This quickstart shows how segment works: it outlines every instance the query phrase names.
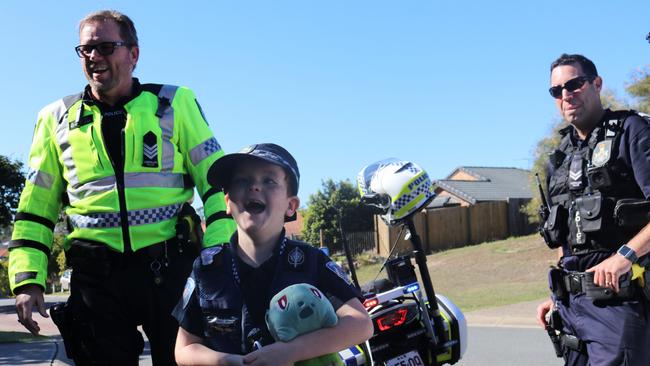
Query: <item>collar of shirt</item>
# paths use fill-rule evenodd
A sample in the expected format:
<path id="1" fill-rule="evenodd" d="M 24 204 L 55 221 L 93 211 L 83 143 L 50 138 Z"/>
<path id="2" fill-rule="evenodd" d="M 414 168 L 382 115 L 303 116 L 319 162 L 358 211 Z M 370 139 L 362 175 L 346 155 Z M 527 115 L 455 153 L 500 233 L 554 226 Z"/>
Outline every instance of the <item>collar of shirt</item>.
<path id="1" fill-rule="evenodd" d="M 281 256 L 286 245 L 286 240 L 284 228 L 283 227 L 280 237 L 273 250 L 273 254 L 267 259 L 257 268 L 251 266 L 243 261 L 237 254 L 238 240 L 238 235 L 236 231 L 232 236 L 228 248 L 231 252 L 231 256 L 233 259 L 233 273 L 237 282 L 241 281 L 240 277 L 246 277 L 251 273 L 258 269 L 266 271 L 271 271 L 268 275 L 273 276 L 279 257 Z"/>
<path id="2" fill-rule="evenodd" d="M 126 104 L 138 96 L 139 96 L 143 89 L 138 79 L 139 78 L 133 78 L 132 88 L 131 92 L 129 96 L 125 96 L 119 99 L 117 103 L 113 107 L 96 99 L 93 95 L 91 91 L 90 85 L 86 85 L 84 89 L 83 96 L 83 102 L 89 105 L 97 105 L 103 110 L 108 110 L 112 109 L 121 108 Z"/>

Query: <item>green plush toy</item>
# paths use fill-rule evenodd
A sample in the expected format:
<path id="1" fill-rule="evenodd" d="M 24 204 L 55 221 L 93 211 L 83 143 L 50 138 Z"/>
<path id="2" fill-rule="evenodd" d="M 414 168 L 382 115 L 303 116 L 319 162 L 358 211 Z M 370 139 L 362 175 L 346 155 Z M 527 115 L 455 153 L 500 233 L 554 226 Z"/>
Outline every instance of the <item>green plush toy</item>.
<path id="1" fill-rule="evenodd" d="M 266 314 L 266 323 L 271 334 L 276 341 L 288 342 L 300 335 L 319 329 L 336 325 L 338 318 L 331 304 L 319 289 L 309 284 L 302 283 L 289 286 L 277 293 L 271 300 L 269 308 Z M 337 352 L 298 362 L 295 366 L 323 366 L 344 365 Z"/>

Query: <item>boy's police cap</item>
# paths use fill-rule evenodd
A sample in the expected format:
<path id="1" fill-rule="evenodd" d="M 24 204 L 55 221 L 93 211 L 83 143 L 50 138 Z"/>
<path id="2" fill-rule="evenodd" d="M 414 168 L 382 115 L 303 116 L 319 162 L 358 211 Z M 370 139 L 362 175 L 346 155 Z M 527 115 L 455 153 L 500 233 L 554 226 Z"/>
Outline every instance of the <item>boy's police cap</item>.
<path id="1" fill-rule="evenodd" d="M 259 159 L 281 167 L 284 169 L 291 184 L 292 190 L 292 195 L 297 195 L 300 175 L 296 161 L 293 157 L 287 150 L 280 146 L 272 143 L 262 143 L 248 146 L 235 153 L 228 154 L 215 161 L 208 171 L 208 182 L 218 189 L 226 189 L 231 180 L 234 168 L 240 163 L 246 159 Z"/>

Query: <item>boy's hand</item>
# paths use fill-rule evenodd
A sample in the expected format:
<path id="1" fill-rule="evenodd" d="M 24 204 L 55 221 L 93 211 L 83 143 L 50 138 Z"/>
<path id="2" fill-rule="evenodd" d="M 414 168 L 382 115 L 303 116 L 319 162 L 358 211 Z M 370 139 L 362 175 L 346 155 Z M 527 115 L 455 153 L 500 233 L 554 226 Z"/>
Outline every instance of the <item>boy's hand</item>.
<path id="1" fill-rule="evenodd" d="M 262 366 L 266 365 L 273 366 L 291 366 L 295 362 L 291 358 L 291 353 L 290 348 L 287 343 L 277 342 L 245 355 L 243 360 L 245 365 Z"/>

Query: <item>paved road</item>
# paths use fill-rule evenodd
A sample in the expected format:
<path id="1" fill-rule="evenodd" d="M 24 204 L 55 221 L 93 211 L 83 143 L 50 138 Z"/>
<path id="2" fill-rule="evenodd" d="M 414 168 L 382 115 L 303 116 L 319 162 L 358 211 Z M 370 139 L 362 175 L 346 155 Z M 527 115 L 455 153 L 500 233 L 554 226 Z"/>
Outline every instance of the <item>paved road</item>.
<path id="1" fill-rule="evenodd" d="M 0 344 L 0 366 L 19 366 L 28 365 L 35 366 L 56 365 L 60 366 L 67 365 L 73 365 L 72 361 L 67 358 L 65 354 L 65 350 L 61 339 L 58 330 L 50 319 L 43 318 L 37 313 L 33 313 L 34 319 L 38 322 L 41 329 L 41 334 L 51 337 L 45 341 L 41 341 L 25 343 Z M 16 320 L 17 318 L 14 305 L 15 299 L 0 299 L 0 330 L 27 333 L 27 332 Z M 151 361 L 150 352 L 148 343 L 145 337 L 145 348 L 140 358 L 139 364 L 143 366 L 151 366 Z M 45 298 L 47 308 L 58 302 L 66 301 L 68 296 L 46 295 Z"/>
<path id="2" fill-rule="evenodd" d="M 518 366 L 524 364 L 528 366 L 556 366 L 564 364 L 554 355 L 551 343 L 544 331 L 535 325 L 534 312 L 538 300 L 498 308 L 481 310 L 466 314 L 469 326 L 469 336 L 467 354 L 456 366 Z M 71 361 L 67 359 L 57 330 L 50 320 L 34 315 L 42 329 L 42 334 L 53 337 L 46 342 L 7 344 L 0 344 L 0 365 L 72 365 Z M 25 332 L 17 322 L 14 308 L 14 299 L 0 299 L 0 330 Z M 140 359 L 140 365 L 152 365 L 148 347 Z M 47 306 L 60 301 L 65 301 L 65 297 L 46 295 Z"/>
<path id="3" fill-rule="evenodd" d="M 538 328 L 519 328 L 497 327 L 470 326 L 468 330 L 469 339 L 467 352 L 464 358 L 455 365 L 460 366 L 518 366 L 522 365 L 531 366 L 556 366 L 563 365 L 563 361 L 555 356 L 551 343 L 544 331 Z"/>

